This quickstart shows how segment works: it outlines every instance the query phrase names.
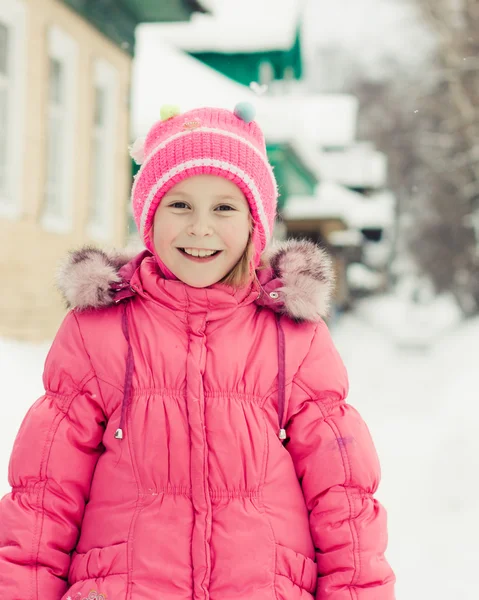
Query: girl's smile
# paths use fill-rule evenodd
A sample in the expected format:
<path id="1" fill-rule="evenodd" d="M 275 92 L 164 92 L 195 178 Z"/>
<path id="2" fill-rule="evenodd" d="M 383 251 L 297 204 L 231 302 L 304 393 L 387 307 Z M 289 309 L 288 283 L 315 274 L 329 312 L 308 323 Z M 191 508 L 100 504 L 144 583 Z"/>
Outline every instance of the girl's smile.
<path id="1" fill-rule="evenodd" d="M 177 248 L 186 259 L 201 263 L 206 263 L 210 262 L 216 258 L 222 250 L 212 250 L 192 248 Z"/>

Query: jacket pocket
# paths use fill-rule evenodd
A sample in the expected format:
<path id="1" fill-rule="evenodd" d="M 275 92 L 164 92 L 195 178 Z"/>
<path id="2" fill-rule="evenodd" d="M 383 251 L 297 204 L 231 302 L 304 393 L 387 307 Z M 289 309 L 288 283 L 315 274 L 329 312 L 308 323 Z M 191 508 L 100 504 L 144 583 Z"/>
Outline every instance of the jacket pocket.
<path id="1" fill-rule="evenodd" d="M 113 575 L 123 575 L 127 573 L 127 543 L 124 542 L 102 548 L 93 548 L 85 553 L 73 552 L 69 574 L 69 583 L 72 584 L 85 580 L 107 577 Z"/>
<path id="2" fill-rule="evenodd" d="M 276 575 L 286 578 L 300 588 L 312 594 L 316 591 L 318 575 L 317 565 L 313 560 L 282 545 L 276 544 Z"/>

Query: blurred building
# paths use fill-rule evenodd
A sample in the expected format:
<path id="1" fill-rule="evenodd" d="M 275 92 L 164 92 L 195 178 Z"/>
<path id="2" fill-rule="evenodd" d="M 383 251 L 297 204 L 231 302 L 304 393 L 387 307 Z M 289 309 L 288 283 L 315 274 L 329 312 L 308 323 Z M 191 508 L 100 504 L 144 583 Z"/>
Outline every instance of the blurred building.
<path id="1" fill-rule="evenodd" d="M 0 297 L 0 335 L 29 339 L 40 339 L 52 336 L 62 317 L 63 309 L 54 287 L 54 270 L 69 248 L 88 242 L 122 246 L 126 238 L 126 206 L 131 182 L 131 165 L 127 149 L 130 142 L 130 91 L 136 26 L 141 22 L 185 20 L 202 7 L 194 0 L 170 0 L 166 2 L 101 0 L 9 0 L 0 2 L 0 271 L 3 285 Z"/>
<path id="2" fill-rule="evenodd" d="M 157 28 L 162 40 L 181 49 L 200 61 L 243 85 L 249 86 L 252 81 L 269 87 L 268 92 L 284 93 L 293 81 L 302 79 L 303 73 L 303 65 L 301 31 L 302 4 L 301 0 L 235 0 L 228 2 L 217 1 L 213 3 L 214 10 L 212 15 L 196 15 L 187 23 L 165 23 Z"/>
<path id="3" fill-rule="evenodd" d="M 338 104 L 336 112 L 330 115 L 331 135 L 326 138 L 312 131 L 296 143 L 304 156 L 309 156 L 308 163 L 320 182 L 311 196 L 291 196 L 282 212 L 288 234 L 301 237 L 306 236 L 327 245 L 335 256 L 337 269 L 337 306 L 344 308 L 350 306 L 353 296 L 384 289 L 387 281 L 386 272 L 392 252 L 396 201 L 394 196 L 387 188 L 387 157 L 368 142 L 358 142 L 355 135 L 357 111 L 340 110 Z M 340 128 L 334 128 L 334 120 L 340 120 L 343 124 L 350 123 L 348 140 Z M 333 100 L 339 96 L 335 94 L 325 95 L 319 94 L 316 99 L 319 104 L 326 96 Z M 361 282 L 362 275 L 364 280 L 364 286 Z"/>

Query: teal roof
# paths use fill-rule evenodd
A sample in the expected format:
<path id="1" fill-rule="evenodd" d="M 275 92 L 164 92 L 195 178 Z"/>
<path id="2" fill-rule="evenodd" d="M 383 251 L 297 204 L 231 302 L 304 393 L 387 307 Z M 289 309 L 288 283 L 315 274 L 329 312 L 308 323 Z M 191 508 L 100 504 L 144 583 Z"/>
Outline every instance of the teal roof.
<path id="1" fill-rule="evenodd" d="M 193 12 L 205 12 L 198 0 L 168 0 L 167 2 L 156 0 L 123 0 L 116 4 L 124 4 L 132 13 L 136 15 L 138 22 L 162 22 L 187 21 Z"/>
<path id="2" fill-rule="evenodd" d="M 133 55 L 135 44 L 135 29 L 138 24 L 145 22 L 163 22 L 188 21 L 193 12 L 205 12 L 199 0 L 170 0 L 166 1 L 154 0 L 62 0 L 69 6 L 92 24 L 107 37 L 127 52 Z"/>

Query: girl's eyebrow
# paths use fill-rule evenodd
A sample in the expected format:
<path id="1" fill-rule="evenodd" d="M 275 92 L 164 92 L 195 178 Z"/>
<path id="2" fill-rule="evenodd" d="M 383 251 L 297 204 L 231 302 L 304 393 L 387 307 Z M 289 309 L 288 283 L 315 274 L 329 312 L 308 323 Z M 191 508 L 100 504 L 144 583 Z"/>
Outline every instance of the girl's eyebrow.
<path id="1" fill-rule="evenodd" d="M 239 202 L 241 202 L 241 199 L 233 194 L 220 194 L 216 196 L 217 201 L 218 200 L 231 200 Z"/>
<path id="2" fill-rule="evenodd" d="M 184 198 L 190 198 L 190 196 L 186 193 L 182 191 L 178 190 L 171 190 L 165 194 L 165 198 L 166 196 L 171 197 L 176 197 L 176 196 Z"/>

